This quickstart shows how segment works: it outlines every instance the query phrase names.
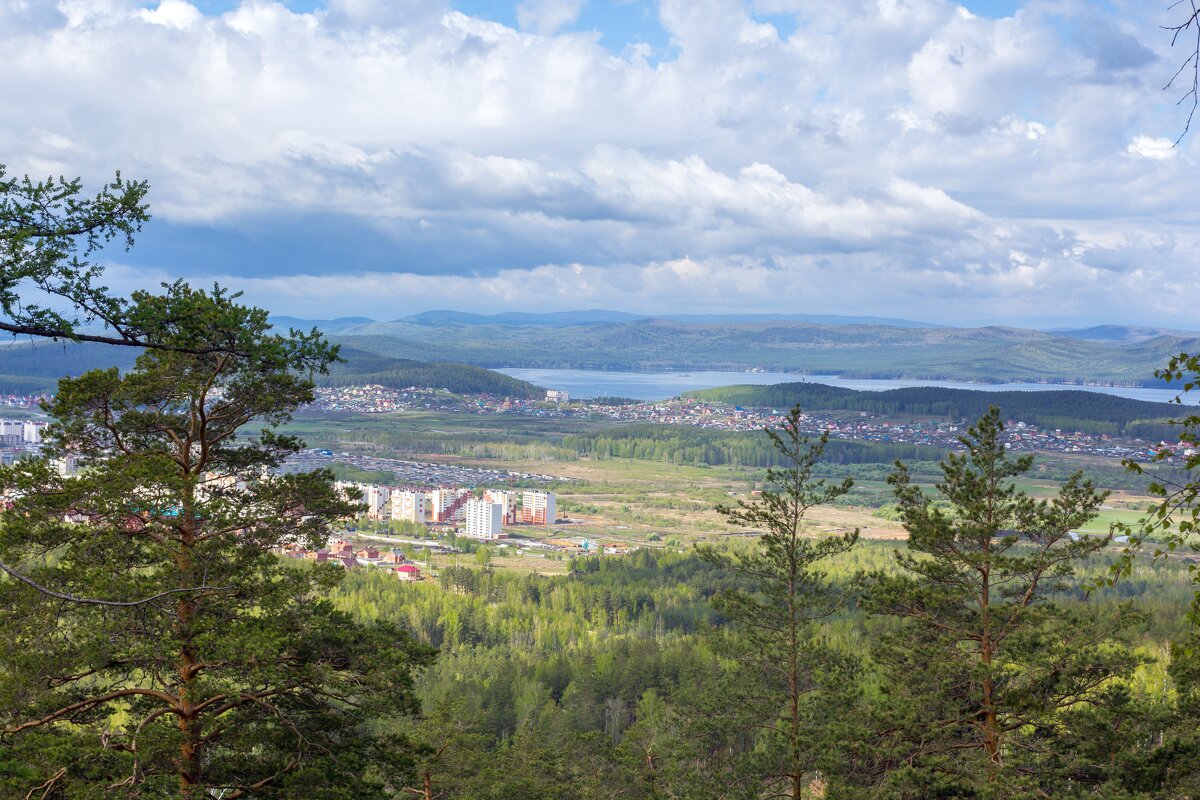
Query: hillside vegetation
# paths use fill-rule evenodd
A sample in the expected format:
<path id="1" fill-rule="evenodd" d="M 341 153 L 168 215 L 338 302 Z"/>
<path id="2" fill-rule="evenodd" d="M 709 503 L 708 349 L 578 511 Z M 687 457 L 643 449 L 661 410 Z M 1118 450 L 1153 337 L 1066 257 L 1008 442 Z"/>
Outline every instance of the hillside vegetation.
<path id="1" fill-rule="evenodd" d="M 443 362 L 426 362 L 386 357 L 364 350 L 345 346 L 340 350 L 344 363 L 335 364 L 328 376 L 318 376 L 318 385 L 329 386 L 376 384 L 393 388 L 402 388 L 413 386 L 443 388 L 457 394 L 474 394 L 483 393 L 507 397 L 530 398 L 544 396 L 544 391 L 531 383 L 477 366 Z"/>
<path id="2" fill-rule="evenodd" d="M 1146 340 L 1092 341 L 1059 334 L 1005 327 L 969 328 L 909 328 L 866 324 L 826 325 L 792 321 L 693 323 L 650 318 L 646 320 L 556 327 L 521 325 L 391 322 L 345 327 L 333 339 L 343 344 L 392 357 L 417 359 L 434 350 L 448 360 L 490 367 L 566 368 L 640 370 L 757 368 L 815 374 L 839 374 L 847 377 L 941 379 L 986 382 L 1100 382 L 1159 386 L 1153 371 L 1175 353 L 1200 349 L 1200 339 L 1163 334 Z"/>
<path id="3" fill-rule="evenodd" d="M 473 365 L 442 362 L 427 362 L 404 358 L 396 358 L 349 346 L 342 346 L 340 354 L 343 361 L 334 365 L 328 376 L 316 376 L 319 386 L 377 384 L 394 388 L 413 386 L 443 388 L 458 394 L 488 393 L 501 396 L 526 398 L 542 396 L 543 392 L 533 384 Z M 124 370 L 131 369 L 140 350 L 133 348 L 118 348 L 92 343 L 71 343 L 35 340 L 14 342 L 0 347 L 0 392 L 22 393 L 53 392 L 59 379 L 66 376 L 76 376 L 93 369 L 115 367 Z"/>
<path id="4" fill-rule="evenodd" d="M 1006 417 L 1045 427 L 1089 433 L 1155 438 L 1172 435 L 1167 420 L 1183 415 L 1179 406 L 1163 403 L 1156 403 L 1079 390 L 1047 391 L 980 391 L 933 387 L 916 387 L 879 391 L 862 391 L 813 383 L 799 382 L 764 386 L 740 385 L 688 392 L 687 397 L 748 407 L 786 408 L 798 404 L 807 411 L 856 411 L 890 416 L 901 415 L 975 420 L 994 405 L 1001 408 Z"/>

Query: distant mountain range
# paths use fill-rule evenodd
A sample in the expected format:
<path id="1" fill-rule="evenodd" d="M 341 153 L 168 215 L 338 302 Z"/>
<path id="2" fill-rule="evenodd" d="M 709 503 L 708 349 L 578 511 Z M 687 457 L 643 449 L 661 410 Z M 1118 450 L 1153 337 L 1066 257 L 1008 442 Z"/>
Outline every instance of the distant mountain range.
<path id="1" fill-rule="evenodd" d="M 1175 353 L 1200 350 L 1200 334 L 1131 326 L 1112 326 L 1052 332 L 1008 327 L 952 328 L 902 321 L 892 324 L 842 317 L 833 322 L 768 315 L 684 316 L 678 319 L 636 318 L 622 312 L 594 311 L 542 314 L 479 315 L 438 311 L 387 322 L 371 322 L 325 331 L 344 345 L 395 358 L 450 361 L 488 367 L 566 368 L 645 371 L 666 370 L 762 370 L 868 378 L 894 378 L 983 382 L 1099 383 L 1135 386 L 1162 386 L 1153 375 Z"/>
<path id="2" fill-rule="evenodd" d="M 348 328 L 375 323 L 373 319 L 365 317 L 343 317 L 331 320 L 311 320 L 285 316 L 272 316 L 269 321 L 277 328 L 292 328 L 307 331 L 315 327 L 325 333 L 335 333 Z"/>
<path id="3" fill-rule="evenodd" d="M 649 318 L 623 312 L 589 310 L 576 312 L 483 314 L 436 310 L 385 323 L 355 316 L 321 321 L 277 316 L 271 319 L 278 328 L 319 329 L 341 346 L 348 363 L 337 366 L 328 382 L 442 386 L 457 392 L 489 392 L 511 396 L 535 396 L 537 387 L 486 370 L 507 367 L 631 370 L 759 370 L 852 377 L 985 382 L 1096 383 L 1132 386 L 1165 386 L 1153 376 L 1175 353 L 1200 351 L 1200 334 L 1142 326 L 1107 326 L 1046 332 L 1012 327 L 952 328 L 902 320 L 820 315 L 679 315 L 674 318 Z M 122 348 L 20 341 L 0 345 L 0 390 L 45 391 L 59 377 L 99 366 L 129 367 L 137 353 Z"/>
<path id="4" fill-rule="evenodd" d="M 1135 343 L 1142 342 L 1165 336 L 1170 337 L 1193 338 L 1200 336 L 1198 332 L 1164 328 L 1133 326 L 1101 325 L 1082 329 L 1050 330 L 1046 332 L 1087 341 Z"/>
<path id="5" fill-rule="evenodd" d="M 868 324 L 907 328 L 934 328 L 943 326 L 909 320 L 875 317 L 798 314 L 714 314 L 642 315 L 610 310 L 589 309 L 587 310 L 543 313 L 510 312 L 488 315 L 448 310 L 428 311 L 398 319 L 392 322 L 437 326 L 448 325 L 498 325 L 518 327 L 567 327 L 652 320 L 665 320 L 697 324 L 785 321 L 835 325 Z M 314 321 L 316 326 L 330 333 L 336 332 Z M 338 330 L 344 330 L 350 326 L 343 326 Z"/>
<path id="6" fill-rule="evenodd" d="M 277 326 L 308 330 L 315 327 L 329 334 L 345 332 L 354 335 L 370 335 L 388 329 L 375 327 L 412 324 L 437 327 L 454 325 L 465 326 L 545 327 L 560 328 L 661 320 L 694 324 L 797 322 L 818 325 L 864 325 L 924 329 L 950 329 L 954 326 L 890 317 L 816 314 L 643 314 L 601 309 L 539 313 L 529 312 L 509 312 L 486 314 L 449 310 L 431 310 L 385 322 L 366 317 L 343 317 L 330 320 L 315 320 L 286 316 L 271 316 L 270 321 Z M 1200 338 L 1200 331 L 1161 327 L 1125 325 L 1098 325 L 1085 328 L 1049 328 L 1040 332 L 1086 341 L 1135 343 L 1165 336 L 1185 338 Z"/>

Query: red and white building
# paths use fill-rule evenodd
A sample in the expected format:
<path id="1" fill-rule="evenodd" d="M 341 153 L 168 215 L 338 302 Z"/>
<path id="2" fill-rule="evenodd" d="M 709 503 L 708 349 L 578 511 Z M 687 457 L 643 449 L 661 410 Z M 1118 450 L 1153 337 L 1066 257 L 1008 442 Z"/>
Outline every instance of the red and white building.
<path id="1" fill-rule="evenodd" d="M 543 525 L 554 525 L 556 521 L 556 499 L 554 493 L 533 491 L 525 491 L 522 495 L 521 520 L 524 524 Z"/>
<path id="2" fill-rule="evenodd" d="M 503 508 L 503 524 L 508 525 L 515 524 L 518 520 L 518 502 L 519 498 L 517 492 L 489 489 L 484 492 L 483 498 L 491 503 L 500 504 Z"/>
<path id="3" fill-rule="evenodd" d="M 398 579 L 402 581 L 417 581 L 421 580 L 421 573 L 419 568 L 414 565 L 406 564 L 394 568 Z"/>

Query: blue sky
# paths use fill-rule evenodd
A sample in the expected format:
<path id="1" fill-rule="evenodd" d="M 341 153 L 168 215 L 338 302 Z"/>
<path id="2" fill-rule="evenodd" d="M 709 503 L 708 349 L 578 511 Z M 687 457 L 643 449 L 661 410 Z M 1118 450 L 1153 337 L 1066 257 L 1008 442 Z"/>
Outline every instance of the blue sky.
<path id="1" fill-rule="evenodd" d="M 0 0 L 0 148 L 10 173 L 64 173 L 99 182 L 114 169 L 151 181 L 154 219 L 131 252 L 109 252 L 109 284 L 125 290 L 179 277 L 230 284 L 277 313 L 313 317 L 362 315 L 386 319 L 441 306 L 483 312 L 609 307 L 639 312 L 766 312 L 871 314 L 961 324 L 1193 323 L 1192 298 L 1200 295 L 1200 213 L 1193 199 L 1195 137 L 1173 146 L 1185 116 L 1162 86 L 1184 56 L 1162 34 L 1172 12 L 1131 0 L 846 0 L 832 4 L 799 0 L 199 0 Z"/>
<path id="2" fill-rule="evenodd" d="M 670 52 L 670 35 L 659 22 L 657 4 L 654 0 L 586 0 L 575 20 L 563 27 L 564 32 L 597 32 L 601 35 L 600 42 L 608 49 L 620 53 L 630 44 L 644 42 L 660 53 Z M 513 28 L 519 28 L 518 3 L 495 0 L 454 0 L 448 6 L 465 14 L 497 22 Z M 1017 0 L 967 0 L 961 4 L 973 13 L 984 17 L 999 18 L 1013 15 L 1021 5 Z M 754 18 L 772 23 L 785 37 L 795 30 L 795 16 L 787 13 L 756 10 Z M 241 4 L 239 0 L 198 0 L 194 5 L 206 14 L 217 15 L 234 10 Z M 323 0 L 285 0 L 284 6 L 296 12 L 311 12 L 326 9 L 327 5 Z M 155 6 L 155 2 L 142 2 L 143 6 Z"/>

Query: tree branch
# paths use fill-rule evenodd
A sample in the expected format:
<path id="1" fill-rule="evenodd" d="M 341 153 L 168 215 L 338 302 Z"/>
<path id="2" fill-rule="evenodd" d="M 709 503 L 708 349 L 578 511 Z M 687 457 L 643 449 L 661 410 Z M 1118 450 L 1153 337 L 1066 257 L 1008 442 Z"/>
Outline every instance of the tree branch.
<path id="1" fill-rule="evenodd" d="M 16 580 L 48 596 L 71 603 L 83 605 L 93 605 L 107 607 L 129 608 L 144 605 L 170 595 L 185 593 L 207 591 L 232 591 L 236 587 L 228 586 L 217 587 L 206 586 L 183 588 L 167 590 L 143 599 L 132 601 L 117 601 L 78 597 L 68 594 L 55 591 L 36 582 L 4 563 L 0 561 L 0 569 Z"/>

